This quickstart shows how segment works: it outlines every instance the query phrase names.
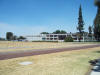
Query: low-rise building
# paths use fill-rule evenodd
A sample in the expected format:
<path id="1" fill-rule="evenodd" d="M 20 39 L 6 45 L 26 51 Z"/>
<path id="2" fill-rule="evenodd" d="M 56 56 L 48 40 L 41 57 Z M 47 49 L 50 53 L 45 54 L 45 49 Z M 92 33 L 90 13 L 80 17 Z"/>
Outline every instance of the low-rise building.
<path id="1" fill-rule="evenodd" d="M 42 36 L 40 35 L 28 35 L 30 36 L 25 36 L 27 42 L 28 41 L 42 41 Z"/>
<path id="2" fill-rule="evenodd" d="M 79 42 L 79 35 L 81 35 L 77 32 L 78 33 L 73 33 L 59 34 L 54 34 L 50 33 L 48 34 L 44 34 L 34 35 L 24 36 L 26 39 L 26 41 L 59 41 L 57 42 L 61 41 L 61 42 L 65 40 L 66 37 L 70 36 L 74 39 L 73 40 L 77 42 L 78 40 Z M 83 36 L 80 38 L 80 41 L 84 41 L 82 42 L 87 41 L 96 41 L 94 36 L 95 35 L 91 34 L 91 38 L 88 33 L 89 32 L 84 32 Z"/>
<path id="3" fill-rule="evenodd" d="M 41 34 L 43 42 L 44 41 L 64 41 L 65 38 L 69 36 L 70 36 L 75 40 L 77 40 L 77 37 L 75 35 L 68 33 L 66 34 Z"/>
<path id="4" fill-rule="evenodd" d="M 66 34 L 42 34 L 38 35 L 26 36 L 25 37 L 27 41 L 64 41 L 65 38 L 69 36 L 71 36 L 74 40 L 75 41 L 79 41 L 79 38 L 77 33 L 68 33 Z M 81 39 L 81 41 L 85 41 L 88 40 L 88 34 L 84 34 Z"/>

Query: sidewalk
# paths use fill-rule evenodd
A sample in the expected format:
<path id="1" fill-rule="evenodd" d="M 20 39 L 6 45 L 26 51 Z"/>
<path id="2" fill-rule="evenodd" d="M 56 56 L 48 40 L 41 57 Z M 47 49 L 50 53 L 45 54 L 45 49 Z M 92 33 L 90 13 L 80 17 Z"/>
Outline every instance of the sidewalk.
<path id="1" fill-rule="evenodd" d="M 100 75 L 100 72 L 98 72 L 92 71 L 90 75 Z"/>

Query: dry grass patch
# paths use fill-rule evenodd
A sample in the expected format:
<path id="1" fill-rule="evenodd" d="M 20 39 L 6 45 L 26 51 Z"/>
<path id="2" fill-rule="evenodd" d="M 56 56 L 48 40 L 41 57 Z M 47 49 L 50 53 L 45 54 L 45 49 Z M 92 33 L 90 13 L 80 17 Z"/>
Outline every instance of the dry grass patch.
<path id="1" fill-rule="evenodd" d="M 83 46 L 88 45 L 92 45 L 89 43 L 61 43 L 47 42 L 16 42 L 4 41 L 0 41 L 0 52 L 11 51 L 16 51 L 23 50 L 27 50 L 40 49 L 54 48 L 59 48 L 72 47 Z M 93 44 L 93 43 L 92 42 L 92 44 Z"/>
<path id="2" fill-rule="evenodd" d="M 100 47 L 97 48 L 95 48 L 83 50 L 65 52 L 57 53 L 42 55 L 27 57 L 21 58 L 17 58 L 13 59 L 5 60 L 0 61 L 0 75 L 85 75 L 85 74 L 88 70 L 90 64 L 87 62 L 92 59 L 99 58 L 100 56 Z M 21 65 L 20 65 L 17 63 L 23 62 L 25 61 L 29 61 L 33 62 L 33 64 L 25 66 Z"/>

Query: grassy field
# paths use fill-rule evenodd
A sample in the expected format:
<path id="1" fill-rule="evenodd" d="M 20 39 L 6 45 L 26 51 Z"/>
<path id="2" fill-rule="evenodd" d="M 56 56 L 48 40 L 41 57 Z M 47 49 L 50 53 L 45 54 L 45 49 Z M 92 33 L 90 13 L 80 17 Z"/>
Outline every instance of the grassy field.
<path id="1" fill-rule="evenodd" d="M 78 42 L 74 43 L 76 42 L 72 43 L 64 43 L 50 42 L 12 42 L 4 41 L 0 41 L 0 52 L 10 51 L 21 50 L 27 50 L 40 49 L 54 48 L 58 48 L 71 47 L 82 46 L 94 44 L 95 43 L 76 43 Z"/>
<path id="2" fill-rule="evenodd" d="M 89 68 L 90 64 L 88 62 L 89 60 L 97 58 L 100 58 L 100 47 L 96 47 L 98 48 L 92 48 L 91 50 L 91 48 L 84 50 L 72 51 L 57 53 L 42 55 L 28 57 L 18 58 L 6 60 L 1 60 L 0 63 L 0 75 L 85 75 Z M 25 61 L 29 61 L 33 62 L 33 64 L 25 66 L 19 64 L 17 63 L 23 62 Z"/>

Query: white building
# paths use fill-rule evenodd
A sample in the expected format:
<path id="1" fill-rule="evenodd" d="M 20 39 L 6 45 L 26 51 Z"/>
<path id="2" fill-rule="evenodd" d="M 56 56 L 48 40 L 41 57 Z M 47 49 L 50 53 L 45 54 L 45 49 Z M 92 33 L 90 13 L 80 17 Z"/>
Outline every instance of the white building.
<path id="1" fill-rule="evenodd" d="M 78 33 L 68 33 L 66 34 L 45 34 L 35 35 L 27 36 L 23 36 L 25 37 L 27 41 L 64 41 L 64 40 L 66 37 L 71 36 L 74 40 L 75 41 L 79 41 Z M 88 37 L 88 33 L 84 33 L 81 39 L 80 40 L 84 42 L 85 41 L 95 41 L 94 35 L 91 39 L 91 37 Z"/>
<path id="2" fill-rule="evenodd" d="M 23 36 L 25 37 L 27 41 L 42 41 L 42 36 L 40 35 L 31 35 L 29 36 Z"/>
<path id="3" fill-rule="evenodd" d="M 25 36 L 26 40 L 29 41 L 64 41 L 65 38 L 69 36 L 70 36 L 75 40 L 73 41 L 78 41 L 78 38 L 75 33 L 71 34 L 73 33 L 68 33 L 66 34 L 43 34 L 31 36 Z"/>
<path id="4" fill-rule="evenodd" d="M 43 42 L 44 41 L 64 41 L 65 38 L 69 36 L 70 36 L 74 39 L 76 39 L 76 37 L 69 33 L 65 34 L 41 34 Z"/>

